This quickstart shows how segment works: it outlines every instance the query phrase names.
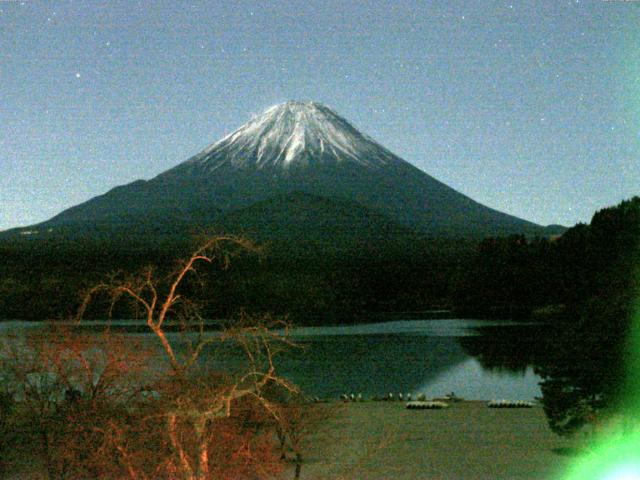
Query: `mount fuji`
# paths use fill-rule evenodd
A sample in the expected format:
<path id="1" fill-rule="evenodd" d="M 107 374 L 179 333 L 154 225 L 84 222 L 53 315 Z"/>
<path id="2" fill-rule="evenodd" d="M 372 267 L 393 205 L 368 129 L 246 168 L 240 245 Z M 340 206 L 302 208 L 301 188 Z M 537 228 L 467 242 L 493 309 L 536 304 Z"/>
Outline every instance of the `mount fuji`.
<path id="1" fill-rule="evenodd" d="M 138 180 L 68 209 L 40 224 L 11 231 L 15 233 L 43 235 L 58 232 L 68 235 L 110 235 L 114 232 L 127 235 L 152 233 L 178 235 L 198 229 L 224 229 L 239 233 L 253 232 L 258 236 L 286 236 L 295 230 L 298 236 L 310 235 L 331 236 L 338 230 L 349 235 L 382 236 L 411 232 L 434 237 L 478 237 L 519 233 L 538 236 L 548 233 L 543 227 L 485 206 L 451 188 L 400 158 L 356 129 L 346 120 L 325 106 L 312 102 L 287 102 L 270 108 L 238 129 L 184 162 L 150 180 Z"/>

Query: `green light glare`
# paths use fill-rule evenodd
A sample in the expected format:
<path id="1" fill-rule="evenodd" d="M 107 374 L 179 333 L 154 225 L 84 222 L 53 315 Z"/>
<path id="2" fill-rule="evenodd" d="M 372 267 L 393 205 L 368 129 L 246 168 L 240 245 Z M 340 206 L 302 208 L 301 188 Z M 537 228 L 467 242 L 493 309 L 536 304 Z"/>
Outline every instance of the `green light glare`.
<path id="1" fill-rule="evenodd" d="M 632 434 L 617 436 L 612 436 L 608 439 L 602 439 L 597 447 L 587 454 L 579 458 L 564 478 L 564 480 L 640 480 L 640 431 Z"/>
<path id="2" fill-rule="evenodd" d="M 589 451 L 576 460 L 562 480 L 640 480 L 640 427 L 640 380 L 640 299 L 637 299 L 633 311 L 626 352 L 626 380 L 619 402 L 617 410 L 622 417 L 622 423 L 607 429 L 609 433 L 601 434 Z M 640 280 L 640 276 L 636 275 L 636 279 Z"/>
<path id="3" fill-rule="evenodd" d="M 604 477 L 604 480 L 640 480 L 640 467 L 637 465 L 626 465 L 619 468 L 617 468 L 609 473 Z"/>

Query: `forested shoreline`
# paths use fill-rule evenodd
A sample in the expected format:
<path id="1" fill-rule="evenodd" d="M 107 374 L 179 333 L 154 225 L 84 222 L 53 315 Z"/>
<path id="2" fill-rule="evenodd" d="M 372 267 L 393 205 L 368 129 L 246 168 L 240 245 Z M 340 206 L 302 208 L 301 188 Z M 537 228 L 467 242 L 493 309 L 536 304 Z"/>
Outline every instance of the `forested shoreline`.
<path id="1" fill-rule="evenodd" d="M 589 225 L 578 224 L 556 238 L 527 238 L 521 235 L 472 241 L 422 238 L 418 236 L 368 240 L 291 242 L 276 240 L 261 242 L 261 252 L 235 256 L 229 269 L 211 268 L 202 274 L 197 284 L 189 284 L 190 294 L 196 297 L 206 318 L 231 318 L 242 310 L 287 315 L 295 324 L 330 324 L 382 318 L 396 312 L 451 310 L 453 314 L 483 318 L 523 319 L 556 317 L 561 312 L 577 314 L 584 308 L 604 308 L 602 301 L 614 309 L 629 305 L 634 287 L 633 266 L 637 264 L 640 198 L 635 198 L 597 212 Z M 8 238 L 0 241 L 0 319 L 44 320 L 69 318 L 74 315 L 84 291 L 114 272 L 134 272 L 151 265 L 160 274 L 171 273 L 197 240 L 150 236 L 145 238 L 84 239 L 74 240 L 52 237 L 44 239 Z M 113 313 L 120 318 L 128 318 L 134 313 L 121 310 Z"/>
<path id="2" fill-rule="evenodd" d="M 543 321 L 547 324 L 515 342 L 504 328 L 485 329 L 483 336 L 464 338 L 462 347 L 487 367 L 521 371 L 532 366 L 541 379 L 542 405 L 552 431 L 568 436 L 621 415 L 629 422 L 634 416 L 625 410 L 630 329 L 639 286 L 640 196 L 596 213 L 589 225 L 576 225 L 557 238 L 495 237 L 477 242 L 417 239 L 355 244 L 273 243 L 259 247 L 245 240 L 212 238 L 198 250 L 196 241 L 104 240 L 4 240 L 0 245 L 0 317 L 8 319 L 67 320 L 79 311 L 83 319 L 146 317 L 145 326 L 161 340 L 174 373 L 141 388 L 118 384 L 146 370 L 157 358 L 106 328 L 103 336 L 68 330 L 53 322 L 47 335 L 3 338 L 3 384 L 0 450 L 7 451 L 13 441 L 37 446 L 38 459 L 51 478 L 120 477 L 182 472 L 182 478 L 208 478 L 209 473 L 230 470 L 236 478 L 265 465 L 277 472 L 293 461 L 299 476 L 307 436 L 325 422 L 331 410 L 320 409 L 287 380 L 276 375 L 272 356 L 278 343 L 289 346 L 281 314 L 296 324 L 353 322 L 384 318 L 389 312 L 446 309 L 458 315 Z M 229 377 L 199 369 L 198 354 L 210 340 L 201 335 L 186 357 L 177 355 L 166 335 L 174 324 L 187 331 L 202 332 L 205 318 L 239 318 L 225 327 L 219 341 L 233 339 L 247 351 L 249 376 Z M 230 452 L 241 451 L 248 438 L 258 453 L 240 468 Z M 40 381 L 32 382 L 44 366 L 56 373 Z M 20 459 L 0 462 L 0 468 L 20 468 Z M 77 371 L 77 365 L 89 365 L 88 373 Z M 211 404 L 220 409 L 213 417 L 209 411 Z M 188 262 L 200 262 L 197 270 Z"/>

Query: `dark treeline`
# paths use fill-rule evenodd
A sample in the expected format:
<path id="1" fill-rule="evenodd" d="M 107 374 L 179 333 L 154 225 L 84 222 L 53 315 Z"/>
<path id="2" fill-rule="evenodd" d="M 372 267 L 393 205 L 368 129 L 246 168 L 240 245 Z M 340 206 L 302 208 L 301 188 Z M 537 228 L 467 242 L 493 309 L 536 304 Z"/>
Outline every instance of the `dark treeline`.
<path id="1" fill-rule="evenodd" d="M 482 306 L 496 305 L 499 298 L 528 300 L 532 308 L 545 292 L 550 306 L 536 311 L 537 317 L 544 316 L 551 323 L 512 332 L 501 329 L 484 329 L 483 336 L 465 339 L 463 347 L 482 362 L 485 367 L 521 371 L 532 365 L 543 380 L 541 386 L 544 408 L 551 428 L 558 434 L 573 434 L 586 425 L 606 421 L 610 414 L 624 413 L 628 401 L 638 397 L 632 390 L 637 375 L 629 371 L 631 366 L 630 348 L 636 348 L 630 335 L 636 301 L 640 292 L 640 198 L 636 197 L 617 206 L 597 211 L 589 225 L 577 225 L 555 241 L 526 242 L 521 238 L 486 241 L 481 248 L 486 252 L 476 263 L 477 273 L 491 279 L 491 264 L 503 279 L 485 291 L 495 296 Z M 526 284 L 520 282 L 528 268 L 545 274 Z M 501 297 L 501 283 L 513 296 Z M 537 263 L 526 259 L 528 254 L 538 258 Z M 532 290 L 529 296 L 523 288 L 528 286 Z M 508 286 L 509 277 L 516 284 Z M 500 260 L 511 259 L 501 266 Z"/>
<path id="2" fill-rule="evenodd" d="M 595 212 L 590 225 L 578 224 L 557 238 L 528 240 L 521 236 L 485 240 L 480 243 L 466 273 L 457 285 L 454 302 L 458 307 L 489 316 L 542 316 L 563 318 L 557 315 L 561 310 L 571 317 L 592 316 L 596 307 L 600 310 L 611 310 L 612 316 L 628 316 L 631 299 L 637 285 L 633 269 L 638 263 L 638 243 L 640 236 L 640 198 L 636 197 L 618 205 Z"/>
<path id="3" fill-rule="evenodd" d="M 417 311 L 438 308 L 450 308 L 455 282 L 462 265 L 472 258 L 474 245 L 469 242 L 419 239 L 414 238 L 403 240 L 367 242 L 297 242 L 275 241 L 263 243 L 261 253 L 240 255 L 231 259 L 231 267 L 225 270 L 215 266 L 203 272 L 187 286 L 190 298 L 196 298 L 206 318 L 228 318 L 243 310 L 287 315 L 297 323 L 332 323 L 348 320 L 366 320 L 370 314 L 404 311 Z M 67 318 L 75 312 L 82 298 L 82 292 L 116 272 L 134 272 L 151 265 L 159 276 L 172 272 L 178 265 L 179 259 L 190 253 L 197 244 L 197 240 L 172 240 L 165 237 L 160 241 L 149 239 L 68 241 L 62 238 L 52 238 L 45 241 L 19 238 L 0 242 L 0 318 L 34 320 Z M 127 318 L 132 313 L 120 310 L 113 314 Z M 94 315 L 105 316 L 97 308 Z"/>
<path id="4" fill-rule="evenodd" d="M 144 244 L 120 240 L 108 241 L 82 240 L 74 241 L 52 238 L 45 241 L 13 238 L 0 243 L 0 317 L 8 319 L 42 320 L 47 319 L 66 319 L 74 314 L 80 303 L 82 292 L 91 286 L 103 280 L 107 274 L 119 270 L 135 271 L 145 265 L 174 266 L 182 246 L 173 242 L 165 244 Z"/>
<path id="5" fill-rule="evenodd" d="M 574 275 L 565 274 L 562 278 L 565 308 L 552 335 L 544 339 L 549 354 L 538 368 L 538 373 L 543 377 L 542 389 L 545 411 L 553 430 L 561 434 L 571 434 L 585 424 L 603 422 L 610 413 L 625 412 L 625 402 L 638 392 L 628 392 L 629 381 L 638 375 L 630 371 L 629 347 L 638 347 L 631 345 L 631 329 L 634 318 L 634 304 L 640 289 L 639 275 L 640 259 L 640 198 L 635 197 L 614 207 L 604 209 L 596 213 L 589 225 L 579 225 L 567 232 L 562 238 L 565 271 Z"/>
<path id="6" fill-rule="evenodd" d="M 632 254 L 638 238 L 639 198 L 596 212 L 590 225 L 579 224 L 557 238 L 526 238 L 519 235 L 475 241 L 432 239 L 410 236 L 364 241 L 338 239 L 288 242 L 277 240 L 263 242 L 263 254 L 246 254 L 233 258 L 230 269 L 211 268 L 190 285 L 190 295 L 196 297 L 206 318 L 226 318 L 236 314 L 242 309 L 288 315 L 296 323 L 326 323 L 367 320 L 390 313 L 447 309 L 461 315 L 498 318 L 562 317 L 557 312 L 571 312 L 571 317 L 596 310 L 617 312 L 629 305 L 633 287 L 632 269 L 638 254 Z M 12 238 L 0 241 L 0 318 L 33 320 L 67 318 L 75 312 L 83 291 L 117 271 L 134 272 L 150 264 L 160 273 L 174 271 L 178 260 L 191 252 L 198 241 L 149 236 L 145 238 L 85 240 Z M 131 312 L 117 311 L 118 316 L 129 316 Z"/>

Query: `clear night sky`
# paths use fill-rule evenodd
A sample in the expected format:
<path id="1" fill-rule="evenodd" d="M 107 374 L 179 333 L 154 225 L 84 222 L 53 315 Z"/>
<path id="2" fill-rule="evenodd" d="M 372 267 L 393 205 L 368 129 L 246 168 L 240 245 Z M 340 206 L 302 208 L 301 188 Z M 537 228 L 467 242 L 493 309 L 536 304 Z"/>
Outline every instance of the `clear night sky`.
<path id="1" fill-rule="evenodd" d="M 36 223 L 118 185 L 140 178 L 148 179 L 186 159 L 273 104 L 291 99 L 321 101 L 398 155 L 447 184 L 489 206 L 542 224 L 588 222 L 594 211 L 640 192 L 640 1 L 560 0 L 467 0 L 362 2 L 312 1 L 249 2 L 245 1 L 70 1 L 0 0 L 0 229 Z"/>

